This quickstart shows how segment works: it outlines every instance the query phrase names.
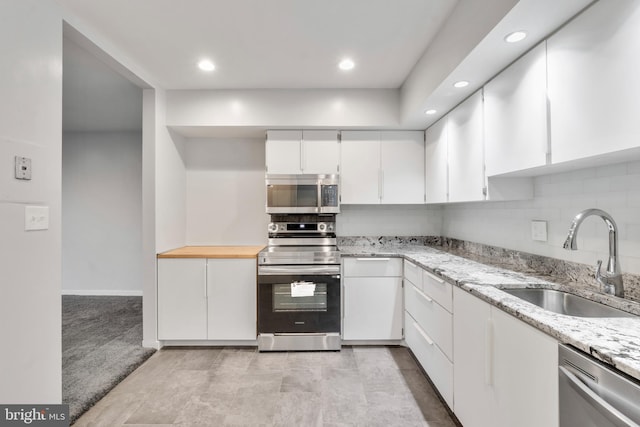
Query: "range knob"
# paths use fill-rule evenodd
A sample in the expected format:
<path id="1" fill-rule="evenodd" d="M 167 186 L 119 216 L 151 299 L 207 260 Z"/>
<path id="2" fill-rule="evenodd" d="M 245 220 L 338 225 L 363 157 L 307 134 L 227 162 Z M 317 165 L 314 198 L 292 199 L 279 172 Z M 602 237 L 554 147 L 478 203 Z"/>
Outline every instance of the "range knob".
<path id="1" fill-rule="evenodd" d="M 318 230 L 321 232 L 325 232 L 327 229 L 327 225 L 324 223 L 319 223 L 318 226 Z"/>
<path id="2" fill-rule="evenodd" d="M 270 223 L 268 226 L 268 231 L 273 233 L 278 231 L 278 225 L 275 223 Z"/>

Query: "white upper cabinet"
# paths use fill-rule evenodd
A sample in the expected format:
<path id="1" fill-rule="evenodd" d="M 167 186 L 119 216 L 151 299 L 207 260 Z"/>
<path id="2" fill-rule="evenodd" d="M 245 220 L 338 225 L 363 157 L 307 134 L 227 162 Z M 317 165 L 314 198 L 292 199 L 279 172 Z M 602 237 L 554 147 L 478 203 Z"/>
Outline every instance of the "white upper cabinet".
<path id="1" fill-rule="evenodd" d="M 482 89 L 467 99 L 447 115 L 448 169 L 449 201 L 453 202 L 485 200 L 484 160 L 483 137 L 483 108 Z"/>
<path id="2" fill-rule="evenodd" d="M 447 202 L 447 194 L 448 188 L 447 181 L 448 177 L 447 138 L 447 117 L 444 117 L 426 130 L 425 139 L 425 181 L 426 203 L 442 203 Z"/>
<path id="3" fill-rule="evenodd" d="M 339 149 L 338 130 L 271 130 L 267 132 L 266 151 L 266 161 L 267 173 L 272 174 L 337 174 L 339 170 Z"/>
<path id="4" fill-rule="evenodd" d="M 379 131 L 343 131 L 341 147 L 341 204 L 380 204 L 379 196 L 380 162 Z"/>
<path id="5" fill-rule="evenodd" d="M 640 54 L 640 2 L 633 0 L 598 1 L 588 9 L 548 39 L 548 81 L 550 105 L 550 122 L 552 151 L 552 163 L 558 163 L 594 156 L 640 146 L 640 121 L 637 117 L 640 106 Z"/>
<path id="6" fill-rule="evenodd" d="M 424 137 L 422 131 L 343 131 L 341 147 L 341 204 L 419 204 L 424 202 Z"/>
<path id="7" fill-rule="evenodd" d="M 548 147 L 546 79 L 546 49 L 544 41 L 514 63 L 484 86 L 485 164 L 487 177 L 546 165 Z"/>
<path id="8" fill-rule="evenodd" d="M 302 131 L 298 130 L 283 130 L 271 131 L 267 131 L 266 150 L 266 161 L 267 173 L 274 174 L 297 174 L 301 173 L 301 149 Z"/>
<path id="9" fill-rule="evenodd" d="M 419 204 L 424 203 L 424 166 L 424 133 L 420 131 L 381 131 L 380 135 L 381 149 L 381 204 Z"/>

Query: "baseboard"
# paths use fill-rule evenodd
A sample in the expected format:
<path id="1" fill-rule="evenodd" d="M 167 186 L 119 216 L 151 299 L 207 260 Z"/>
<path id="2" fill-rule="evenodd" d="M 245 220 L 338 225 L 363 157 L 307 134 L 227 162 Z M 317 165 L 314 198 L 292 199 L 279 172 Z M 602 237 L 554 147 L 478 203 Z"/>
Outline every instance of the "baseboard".
<path id="1" fill-rule="evenodd" d="M 157 350 L 158 350 L 161 348 L 161 344 L 159 341 L 155 340 L 143 340 L 142 343 L 142 347 L 147 348 L 153 348 Z"/>
<path id="2" fill-rule="evenodd" d="M 143 290 L 72 290 L 64 289 L 60 292 L 64 295 L 92 296 L 143 296 Z"/>
<path id="3" fill-rule="evenodd" d="M 175 346 L 182 347 L 196 347 L 200 346 L 215 347 L 219 347 L 228 346 L 232 347 L 236 346 L 243 347 L 257 347 L 257 340 L 160 340 L 160 347 L 171 347 Z"/>

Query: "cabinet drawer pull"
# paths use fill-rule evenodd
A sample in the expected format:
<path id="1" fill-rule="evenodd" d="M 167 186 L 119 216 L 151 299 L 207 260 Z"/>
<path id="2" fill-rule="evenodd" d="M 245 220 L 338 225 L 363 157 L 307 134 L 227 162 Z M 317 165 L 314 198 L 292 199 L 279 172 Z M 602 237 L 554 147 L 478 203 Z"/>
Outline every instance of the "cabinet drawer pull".
<path id="1" fill-rule="evenodd" d="M 428 345 L 433 346 L 434 344 L 433 340 L 428 336 L 416 322 L 413 322 L 413 324 L 416 329 L 421 336 L 427 341 Z"/>
<path id="2" fill-rule="evenodd" d="M 364 258 L 356 258 L 357 261 L 390 261 L 390 258 L 371 257 L 368 257 Z"/>
<path id="3" fill-rule="evenodd" d="M 423 292 L 414 286 L 414 291 L 430 303 L 433 303 L 433 299 L 432 299 L 429 297 Z"/>
<path id="4" fill-rule="evenodd" d="M 426 272 L 425 273 L 428 277 L 432 279 L 436 282 L 440 284 L 444 284 L 445 282 L 445 280 L 438 277 L 430 273 Z"/>

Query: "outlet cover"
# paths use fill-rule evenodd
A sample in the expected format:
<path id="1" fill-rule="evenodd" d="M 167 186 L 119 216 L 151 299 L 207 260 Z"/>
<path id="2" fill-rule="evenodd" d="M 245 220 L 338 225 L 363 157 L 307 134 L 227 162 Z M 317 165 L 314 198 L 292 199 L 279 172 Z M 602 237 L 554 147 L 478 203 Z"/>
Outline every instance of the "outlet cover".
<path id="1" fill-rule="evenodd" d="M 49 206 L 25 206 L 25 231 L 40 230 L 47 230 L 49 227 Z"/>
<path id="2" fill-rule="evenodd" d="M 547 242 L 547 221 L 533 220 L 531 223 L 531 234 L 532 240 L 536 241 Z"/>
<path id="3" fill-rule="evenodd" d="M 31 163 L 31 159 L 26 157 L 15 156 L 15 178 L 21 180 L 31 180 L 32 174 Z"/>

